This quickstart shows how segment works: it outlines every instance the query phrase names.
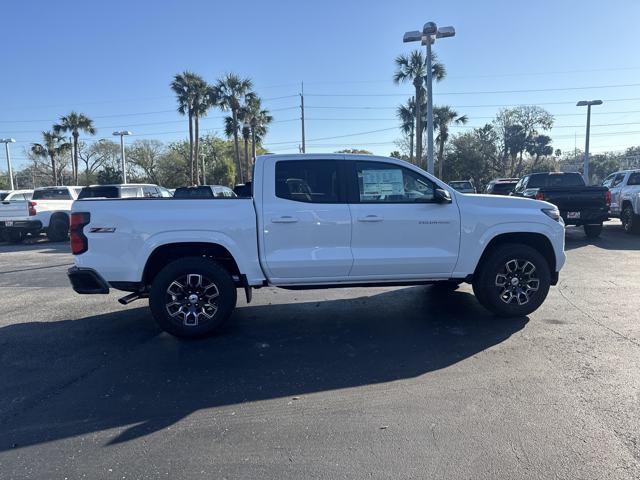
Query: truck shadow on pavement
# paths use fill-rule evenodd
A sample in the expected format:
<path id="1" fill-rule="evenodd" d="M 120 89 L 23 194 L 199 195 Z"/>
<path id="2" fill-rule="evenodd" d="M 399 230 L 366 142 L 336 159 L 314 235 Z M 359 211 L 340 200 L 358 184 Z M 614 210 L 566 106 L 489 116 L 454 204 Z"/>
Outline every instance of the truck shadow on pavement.
<path id="1" fill-rule="evenodd" d="M 419 377 L 452 365 L 500 343 L 525 327 L 528 318 L 499 319 L 483 310 L 472 295 L 463 291 L 443 292 L 433 287 L 410 287 L 350 299 L 300 303 L 247 306 L 238 309 L 222 335 L 198 341 L 181 341 L 157 330 L 147 308 L 137 308 L 74 320 L 10 325 L 0 329 L 0 349 L 2 357 L 0 408 L 0 451 L 112 429 L 116 429 L 108 445 L 126 442 L 165 429 L 196 411 L 208 408 L 212 421 L 222 413 L 214 408 L 282 397 L 283 406 L 295 396 Z"/>
<path id="2" fill-rule="evenodd" d="M 571 250 L 588 246 L 609 250 L 640 250 L 640 236 L 625 233 L 621 225 L 608 223 L 603 226 L 603 230 L 600 237 L 592 239 L 586 237 L 582 228 L 574 227 L 568 227 L 566 231 L 565 240 L 565 250 Z"/>

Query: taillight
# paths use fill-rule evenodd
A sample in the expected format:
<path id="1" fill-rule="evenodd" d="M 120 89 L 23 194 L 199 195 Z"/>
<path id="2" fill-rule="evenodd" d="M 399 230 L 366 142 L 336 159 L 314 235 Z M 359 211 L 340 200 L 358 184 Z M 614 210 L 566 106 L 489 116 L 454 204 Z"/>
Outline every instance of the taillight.
<path id="1" fill-rule="evenodd" d="M 605 193 L 605 202 L 607 207 L 610 207 L 612 198 L 611 195 L 611 193 L 608 189 Z"/>
<path id="2" fill-rule="evenodd" d="M 545 200 L 544 193 L 542 192 L 537 192 L 535 196 L 535 199 L 538 200 Z"/>
<path id="3" fill-rule="evenodd" d="M 29 201 L 28 204 L 28 214 L 29 216 L 33 216 L 37 213 L 35 208 L 37 204 L 37 202 Z"/>
<path id="4" fill-rule="evenodd" d="M 71 250 L 74 255 L 82 254 L 88 250 L 88 240 L 83 231 L 83 227 L 90 222 L 90 213 L 86 212 L 75 212 L 71 214 L 70 225 L 70 238 Z"/>

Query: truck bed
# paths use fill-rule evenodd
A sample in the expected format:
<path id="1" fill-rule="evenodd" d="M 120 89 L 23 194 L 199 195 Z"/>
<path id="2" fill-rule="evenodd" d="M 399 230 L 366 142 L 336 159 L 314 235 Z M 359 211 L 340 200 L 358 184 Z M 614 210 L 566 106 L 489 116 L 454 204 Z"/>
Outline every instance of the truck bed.
<path id="1" fill-rule="evenodd" d="M 608 212 L 608 207 L 606 199 L 607 188 L 596 186 L 563 186 L 561 187 L 543 187 L 537 190 L 537 199 L 542 195 L 545 200 L 557 206 L 567 224 L 581 224 L 591 222 L 600 223 L 607 218 Z"/>

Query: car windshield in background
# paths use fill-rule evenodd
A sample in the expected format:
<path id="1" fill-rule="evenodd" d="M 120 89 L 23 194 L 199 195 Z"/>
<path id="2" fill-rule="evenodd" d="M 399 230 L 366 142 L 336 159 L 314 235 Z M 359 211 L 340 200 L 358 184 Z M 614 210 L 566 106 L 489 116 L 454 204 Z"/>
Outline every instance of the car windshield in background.
<path id="1" fill-rule="evenodd" d="M 33 200 L 70 200 L 72 199 L 68 189 L 66 188 L 55 189 L 54 187 L 50 189 L 36 190 L 33 195 Z"/>
<path id="2" fill-rule="evenodd" d="M 508 193 L 512 191 L 517 183 L 518 182 L 510 182 L 506 183 L 498 183 L 494 184 L 493 188 L 493 192 L 496 193 Z"/>
<path id="3" fill-rule="evenodd" d="M 576 173 L 561 173 L 557 174 L 552 174 L 532 175 L 527 184 L 527 188 L 561 187 L 585 186 L 584 182 L 580 174 Z"/>
<path id="4" fill-rule="evenodd" d="M 457 190 L 457 189 L 472 190 L 473 190 L 473 187 L 471 183 L 467 181 L 452 181 L 454 182 L 450 182 L 450 186 Z"/>
<path id="5" fill-rule="evenodd" d="M 210 187 L 206 186 L 200 186 L 198 187 L 181 187 L 176 189 L 173 196 L 175 198 L 214 198 L 214 195 Z"/>
<path id="6" fill-rule="evenodd" d="M 83 188 L 79 195 L 78 199 L 93 198 L 119 198 L 119 192 L 117 187 L 113 186 L 100 186 L 96 187 L 87 187 Z"/>

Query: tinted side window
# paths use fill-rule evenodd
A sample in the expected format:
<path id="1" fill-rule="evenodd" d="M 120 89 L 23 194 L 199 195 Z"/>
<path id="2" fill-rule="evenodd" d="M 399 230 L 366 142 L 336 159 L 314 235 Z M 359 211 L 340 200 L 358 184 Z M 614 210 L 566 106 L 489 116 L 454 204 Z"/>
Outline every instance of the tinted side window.
<path id="1" fill-rule="evenodd" d="M 628 180 L 627 185 L 640 185 L 640 172 L 635 172 L 631 174 Z"/>
<path id="2" fill-rule="evenodd" d="M 359 189 L 359 203 L 404 203 L 431 202 L 434 198 L 435 184 L 425 177 L 413 171 L 397 165 L 377 162 L 356 162 L 357 174 Z"/>
<path id="3" fill-rule="evenodd" d="M 280 161 L 276 163 L 275 174 L 275 191 L 277 197 L 300 202 L 315 203 L 339 203 L 339 197 L 338 166 L 336 161 L 328 160 L 304 160 L 302 161 Z"/>
<path id="4" fill-rule="evenodd" d="M 197 187 L 181 187 L 177 188 L 174 194 L 174 198 L 214 198 L 214 194 L 210 186 L 199 186 Z"/>

